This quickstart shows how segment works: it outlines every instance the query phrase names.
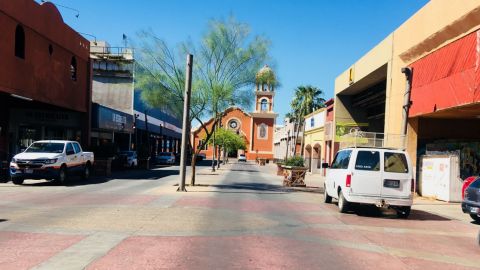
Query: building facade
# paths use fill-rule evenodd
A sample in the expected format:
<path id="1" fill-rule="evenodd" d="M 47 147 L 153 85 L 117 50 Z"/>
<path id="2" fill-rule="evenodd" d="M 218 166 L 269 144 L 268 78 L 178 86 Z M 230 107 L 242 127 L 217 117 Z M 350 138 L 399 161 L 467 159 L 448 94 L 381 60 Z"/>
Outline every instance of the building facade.
<path id="1" fill-rule="evenodd" d="M 463 1 L 461 5 L 453 5 L 445 1 L 430 1 L 421 9 L 381 42 L 344 72 L 337 77 L 335 83 L 335 141 L 342 142 L 341 136 L 353 130 L 375 133 L 382 146 L 406 148 L 414 164 L 418 180 L 422 169 L 421 161 L 423 156 L 432 154 L 457 155 L 461 158 L 459 168 L 461 178 L 480 174 L 480 138 L 478 129 L 480 111 L 479 96 L 476 90 L 480 84 L 479 55 L 480 37 L 480 0 Z"/>
<path id="2" fill-rule="evenodd" d="M 297 155 L 301 155 L 301 142 L 303 135 L 303 126 L 300 125 L 297 130 L 297 124 L 289 118 L 285 118 L 282 126 L 276 127 L 274 137 L 274 161 L 283 161 L 290 157 Z"/>
<path id="3" fill-rule="evenodd" d="M 170 114 L 166 108 L 153 108 L 146 103 L 141 97 L 141 90 L 137 89 L 134 93 L 134 135 L 132 141 L 134 150 L 141 151 L 146 150 L 152 157 L 161 152 L 172 152 L 177 154 L 180 152 L 182 128 L 181 120 L 172 114 Z"/>
<path id="4" fill-rule="evenodd" d="M 78 33 L 63 22 L 62 16 L 54 5 L 49 2 L 38 4 L 32 0 L 0 1 L 0 25 L 3 37 L 0 41 L 0 56 L 1 60 L 0 71 L 0 160 L 6 160 L 26 147 L 35 140 L 46 139 L 66 139 L 80 141 L 84 146 L 88 146 L 90 130 L 91 68 L 89 57 L 89 42 Z"/>
<path id="5" fill-rule="evenodd" d="M 133 50 L 129 48 L 117 47 L 112 47 L 104 41 L 91 41 L 90 46 L 90 56 L 93 67 L 92 98 L 92 124 L 91 139 L 92 145 L 97 146 L 103 143 L 114 143 L 119 150 L 130 150 L 133 144 L 132 137 L 134 129 L 133 127 L 134 71 L 135 68 Z"/>
<path id="6" fill-rule="evenodd" d="M 324 159 L 325 153 L 325 128 L 326 112 L 326 108 L 322 108 L 317 110 L 312 113 L 305 116 L 304 128 L 305 132 L 304 140 L 304 150 L 305 164 L 309 172 L 316 173 L 321 173 L 322 169 L 322 163 L 326 160 Z"/>
<path id="7" fill-rule="evenodd" d="M 221 120 L 219 126 L 225 127 L 233 130 L 244 137 L 246 144 L 246 148 L 245 153 L 248 160 L 254 160 L 258 158 L 264 158 L 273 160 L 274 156 L 273 151 L 273 142 L 275 122 L 277 114 L 274 111 L 274 104 L 275 88 L 274 83 L 259 82 L 258 78 L 267 77 L 274 78 L 274 74 L 271 68 L 266 65 L 257 73 L 257 80 L 254 97 L 255 103 L 255 107 L 253 112 L 247 113 L 243 109 L 236 107 L 230 107 L 221 113 Z M 192 130 L 192 138 L 194 150 L 201 144 L 198 143 L 206 137 L 205 130 L 201 127 Z M 213 154 L 212 146 L 208 145 L 202 152 L 208 158 L 212 158 Z M 205 124 L 209 130 L 211 130 L 214 120 L 210 119 Z"/>

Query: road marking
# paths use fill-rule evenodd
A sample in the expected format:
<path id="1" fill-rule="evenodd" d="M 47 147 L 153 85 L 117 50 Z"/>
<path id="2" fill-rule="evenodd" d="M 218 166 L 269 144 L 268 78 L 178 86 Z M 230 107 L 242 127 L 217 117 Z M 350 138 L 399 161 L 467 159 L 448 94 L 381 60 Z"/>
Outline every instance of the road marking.
<path id="1" fill-rule="evenodd" d="M 38 270 L 57 269 L 67 270 L 72 269 L 83 269 L 96 259 L 104 255 L 128 236 L 128 234 L 108 233 L 98 232 L 86 238 L 74 245 L 66 249 L 52 257 L 48 260 L 32 269 Z"/>

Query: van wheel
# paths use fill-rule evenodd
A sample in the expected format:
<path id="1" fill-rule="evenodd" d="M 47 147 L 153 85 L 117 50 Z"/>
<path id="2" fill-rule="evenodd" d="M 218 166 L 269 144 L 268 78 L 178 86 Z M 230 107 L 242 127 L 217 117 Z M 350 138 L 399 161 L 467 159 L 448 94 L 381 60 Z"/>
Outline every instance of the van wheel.
<path id="1" fill-rule="evenodd" d="M 338 205 L 340 213 L 346 213 L 348 211 L 349 207 L 349 203 L 345 198 L 343 195 L 342 191 L 340 190 L 339 194 Z"/>
<path id="2" fill-rule="evenodd" d="M 480 217 L 476 214 L 470 214 L 470 216 L 475 222 L 480 223 Z"/>
<path id="3" fill-rule="evenodd" d="M 397 211 L 397 217 L 404 219 L 407 219 L 409 216 L 411 211 L 411 207 L 400 207 Z"/>
<path id="4" fill-rule="evenodd" d="M 18 185 L 22 185 L 24 181 L 24 179 L 20 178 L 12 178 L 12 180 L 13 184 Z"/>
<path id="5" fill-rule="evenodd" d="M 332 197 L 328 195 L 326 187 L 326 185 L 324 185 L 324 203 L 330 204 L 332 201 Z"/>

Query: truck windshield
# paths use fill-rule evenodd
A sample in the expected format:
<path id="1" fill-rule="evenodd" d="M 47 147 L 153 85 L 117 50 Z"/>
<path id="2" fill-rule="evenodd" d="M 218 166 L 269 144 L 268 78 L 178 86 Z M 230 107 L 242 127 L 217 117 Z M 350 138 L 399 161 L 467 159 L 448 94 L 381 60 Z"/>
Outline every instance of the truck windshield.
<path id="1" fill-rule="evenodd" d="M 64 144 L 62 143 L 34 143 L 24 152 L 33 153 L 62 153 L 64 148 Z"/>

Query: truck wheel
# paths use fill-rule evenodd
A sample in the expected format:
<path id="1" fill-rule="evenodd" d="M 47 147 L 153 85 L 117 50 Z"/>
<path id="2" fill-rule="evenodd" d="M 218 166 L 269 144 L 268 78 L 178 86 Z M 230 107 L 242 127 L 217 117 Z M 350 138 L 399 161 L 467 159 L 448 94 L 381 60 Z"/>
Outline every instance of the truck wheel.
<path id="1" fill-rule="evenodd" d="M 408 207 L 400 207 L 397 211 L 397 217 L 404 219 L 407 219 L 409 216 L 411 211 L 411 207 L 410 206 Z"/>
<path id="2" fill-rule="evenodd" d="M 20 178 L 12 178 L 12 182 L 16 185 L 22 185 L 24 181 L 24 179 Z"/>
<path id="3" fill-rule="evenodd" d="M 66 184 L 68 178 L 67 174 L 67 170 L 66 170 L 65 166 L 62 166 L 59 172 L 59 174 L 57 178 L 57 181 L 58 183 L 63 185 Z"/>
<path id="4" fill-rule="evenodd" d="M 84 167 L 84 171 L 82 175 L 83 180 L 88 180 L 90 177 L 91 172 L 91 168 L 90 164 L 86 164 L 85 169 Z"/>
<path id="5" fill-rule="evenodd" d="M 340 189 L 339 194 L 338 205 L 340 213 L 346 213 L 348 211 L 349 207 L 349 203 L 345 198 L 343 195 L 342 191 Z"/>
<path id="6" fill-rule="evenodd" d="M 332 197 L 328 195 L 326 187 L 326 185 L 324 185 L 324 203 L 327 203 L 328 204 L 332 202 Z"/>
<path id="7" fill-rule="evenodd" d="M 480 223 L 480 217 L 476 214 L 470 214 L 470 216 L 475 222 Z"/>

